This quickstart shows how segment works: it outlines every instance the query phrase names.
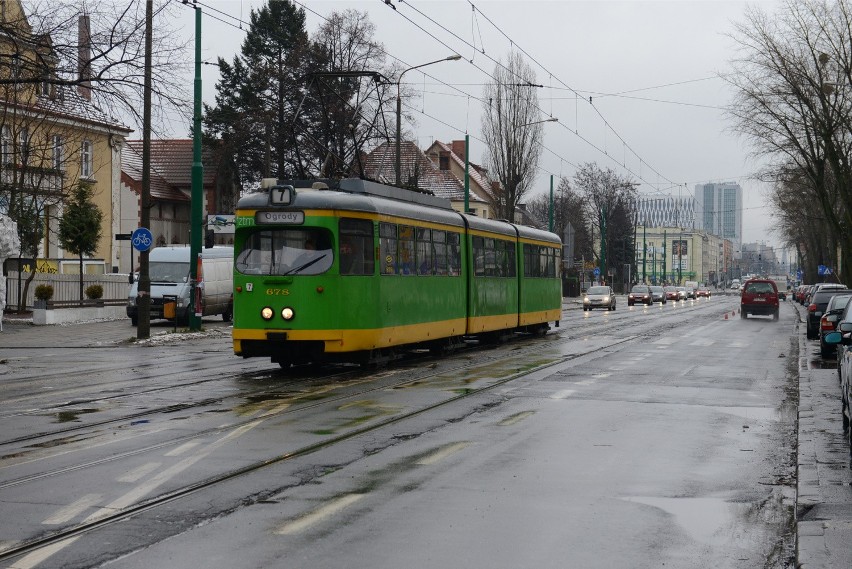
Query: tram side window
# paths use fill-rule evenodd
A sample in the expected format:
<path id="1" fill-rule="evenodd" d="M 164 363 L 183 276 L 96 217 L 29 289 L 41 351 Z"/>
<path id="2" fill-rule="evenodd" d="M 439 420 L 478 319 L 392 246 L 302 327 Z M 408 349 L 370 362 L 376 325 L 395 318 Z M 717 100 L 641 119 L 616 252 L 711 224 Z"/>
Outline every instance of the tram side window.
<path id="1" fill-rule="evenodd" d="M 388 223 L 379 223 L 380 241 L 381 273 L 387 275 L 391 275 L 396 274 L 397 258 L 397 252 L 398 248 L 397 243 L 397 225 Z"/>
<path id="2" fill-rule="evenodd" d="M 485 242 L 484 238 L 474 236 L 472 240 L 473 246 L 474 268 L 474 276 L 486 276 L 485 257 Z"/>
<path id="3" fill-rule="evenodd" d="M 397 274 L 404 275 L 415 275 L 415 239 L 414 228 L 411 226 L 400 225 L 398 228 L 398 255 Z"/>
<path id="4" fill-rule="evenodd" d="M 416 228 L 416 259 L 419 275 L 430 275 L 434 274 L 434 270 L 432 250 L 432 230 L 424 228 Z"/>
<path id="5" fill-rule="evenodd" d="M 368 220 L 341 218 L 339 228 L 340 241 L 339 245 L 340 263 L 340 275 L 374 275 L 373 234 L 373 223 Z"/>
<path id="6" fill-rule="evenodd" d="M 530 278 L 541 277 L 541 254 L 539 246 L 528 244 L 524 244 L 524 276 Z"/>
<path id="7" fill-rule="evenodd" d="M 461 271 L 461 247 L 460 234 L 456 233 L 447 233 L 447 251 L 448 271 L 450 276 L 459 276 Z"/>
<path id="8" fill-rule="evenodd" d="M 447 246 L 446 242 L 447 236 L 446 231 L 432 230 L 432 248 L 435 270 L 434 274 L 444 276 L 448 275 L 447 256 Z"/>
<path id="9" fill-rule="evenodd" d="M 502 255 L 501 264 L 501 276 L 512 278 L 516 276 L 515 242 L 507 241 L 499 241 L 498 255 Z"/>

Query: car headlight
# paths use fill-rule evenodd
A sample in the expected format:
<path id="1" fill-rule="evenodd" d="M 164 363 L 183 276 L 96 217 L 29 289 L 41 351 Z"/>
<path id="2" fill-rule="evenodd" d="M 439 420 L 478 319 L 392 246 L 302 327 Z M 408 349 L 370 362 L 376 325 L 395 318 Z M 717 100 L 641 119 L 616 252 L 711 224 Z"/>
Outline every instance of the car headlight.
<path id="1" fill-rule="evenodd" d="M 293 309 L 289 307 L 284 307 L 281 312 L 281 315 L 283 319 L 288 321 L 293 319 L 294 315 L 294 313 Z"/>
<path id="2" fill-rule="evenodd" d="M 606 297 L 603 297 L 602 302 L 609 302 L 610 298 L 608 296 L 604 296 Z"/>
<path id="3" fill-rule="evenodd" d="M 274 315 L 274 310 L 270 307 L 264 307 L 261 311 L 261 316 L 264 320 L 268 321 L 272 319 Z"/>
<path id="4" fill-rule="evenodd" d="M 584 297 L 583 302 L 585 303 L 589 303 L 590 301 L 588 297 Z"/>

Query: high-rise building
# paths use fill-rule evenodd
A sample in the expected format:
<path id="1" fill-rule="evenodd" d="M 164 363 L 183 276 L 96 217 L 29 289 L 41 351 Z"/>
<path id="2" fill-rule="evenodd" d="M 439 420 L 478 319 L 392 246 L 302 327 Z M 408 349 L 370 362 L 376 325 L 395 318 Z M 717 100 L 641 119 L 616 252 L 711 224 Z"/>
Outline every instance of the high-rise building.
<path id="1" fill-rule="evenodd" d="M 735 250 L 739 252 L 742 241 L 742 189 L 740 185 L 734 182 L 715 183 L 699 184 L 695 186 L 695 216 L 697 228 L 730 240 L 734 243 Z"/>

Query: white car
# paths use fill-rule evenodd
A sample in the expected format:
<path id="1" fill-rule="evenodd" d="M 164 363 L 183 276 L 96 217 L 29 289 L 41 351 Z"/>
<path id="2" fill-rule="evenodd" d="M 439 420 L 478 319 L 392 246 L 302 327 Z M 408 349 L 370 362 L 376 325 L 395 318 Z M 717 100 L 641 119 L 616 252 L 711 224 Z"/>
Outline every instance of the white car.
<path id="1" fill-rule="evenodd" d="M 583 299 L 583 310 L 588 311 L 594 308 L 605 308 L 613 312 L 616 308 L 616 301 L 613 289 L 609 286 L 591 286 L 586 292 Z"/>

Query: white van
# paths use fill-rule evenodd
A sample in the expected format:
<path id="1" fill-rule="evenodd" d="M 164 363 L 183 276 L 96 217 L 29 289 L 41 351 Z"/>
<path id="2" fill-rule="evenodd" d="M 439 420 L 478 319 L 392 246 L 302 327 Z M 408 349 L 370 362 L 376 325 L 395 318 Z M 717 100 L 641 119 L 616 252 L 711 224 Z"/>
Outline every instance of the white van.
<path id="1" fill-rule="evenodd" d="M 190 275 L 190 246 L 174 246 L 153 248 L 149 255 L 149 271 L 151 286 L 150 319 L 163 318 L 164 297 L 177 296 L 176 316 L 179 322 L 188 322 L 191 290 Z M 202 303 L 204 316 L 221 314 L 224 321 L 230 321 L 233 313 L 233 246 L 217 246 L 201 250 L 202 268 Z M 137 299 L 138 279 L 131 286 L 126 312 L 133 326 L 138 325 Z"/>

